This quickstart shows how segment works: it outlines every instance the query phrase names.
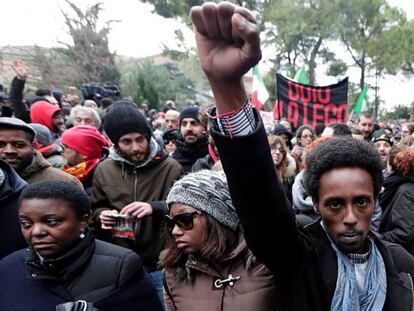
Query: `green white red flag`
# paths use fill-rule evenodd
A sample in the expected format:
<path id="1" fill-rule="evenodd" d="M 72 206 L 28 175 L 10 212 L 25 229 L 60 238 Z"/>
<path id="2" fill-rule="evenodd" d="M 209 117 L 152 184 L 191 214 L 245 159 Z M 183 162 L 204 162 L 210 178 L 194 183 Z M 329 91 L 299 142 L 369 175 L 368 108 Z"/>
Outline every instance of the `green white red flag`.
<path id="1" fill-rule="evenodd" d="M 253 67 L 253 71 L 252 92 L 252 103 L 256 108 L 259 112 L 262 108 L 262 107 L 269 98 L 269 94 L 266 88 L 262 77 L 260 73 L 258 65 L 257 65 Z"/>

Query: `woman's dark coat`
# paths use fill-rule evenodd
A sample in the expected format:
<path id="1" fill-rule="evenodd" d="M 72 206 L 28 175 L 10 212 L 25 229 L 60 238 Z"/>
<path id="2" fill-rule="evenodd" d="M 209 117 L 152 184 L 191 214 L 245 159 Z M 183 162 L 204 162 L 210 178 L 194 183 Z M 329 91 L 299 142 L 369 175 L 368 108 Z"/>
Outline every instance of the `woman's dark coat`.
<path id="1" fill-rule="evenodd" d="M 84 300 L 91 303 L 100 310 L 152 310 L 161 311 L 162 309 L 159 299 L 148 275 L 143 268 L 141 260 L 133 251 L 101 241 L 94 239 L 89 233 L 77 246 L 68 253 L 55 260 L 40 261 L 38 256 L 31 249 L 24 249 L 16 252 L 0 261 L 0 310 L 27 311 L 55 311 L 57 305 L 78 300 Z"/>

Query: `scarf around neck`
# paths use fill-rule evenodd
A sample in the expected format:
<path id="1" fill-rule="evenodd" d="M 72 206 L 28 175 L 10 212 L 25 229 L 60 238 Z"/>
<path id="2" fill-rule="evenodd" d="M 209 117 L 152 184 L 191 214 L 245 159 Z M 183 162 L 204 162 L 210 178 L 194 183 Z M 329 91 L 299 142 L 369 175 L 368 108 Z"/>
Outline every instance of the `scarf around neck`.
<path id="1" fill-rule="evenodd" d="M 92 159 L 80 163 L 74 166 L 70 166 L 64 165 L 62 169 L 65 172 L 75 177 L 81 182 L 83 183 L 87 179 L 89 175 L 94 169 L 97 165 L 98 164 L 100 159 Z"/>
<path id="2" fill-rule="evenodd" d="M 372 238 L 368 236 L 367 237 L 370 248 L 370 253 L 366 265 L 366 269 L 363 292 L 359 292 L 355 272 L 355 266 L 351 261 L 348 256 L 339 250 L 326 231 L 322 221 L 321 225 L 325 232 L 337 257 L 338 273 L 335 291 L 331 304 L 331 311 L 369 311 L 382 310 L 385 302 L 387 286 L 387 280 L 384 262 L 380 253 Z"/>

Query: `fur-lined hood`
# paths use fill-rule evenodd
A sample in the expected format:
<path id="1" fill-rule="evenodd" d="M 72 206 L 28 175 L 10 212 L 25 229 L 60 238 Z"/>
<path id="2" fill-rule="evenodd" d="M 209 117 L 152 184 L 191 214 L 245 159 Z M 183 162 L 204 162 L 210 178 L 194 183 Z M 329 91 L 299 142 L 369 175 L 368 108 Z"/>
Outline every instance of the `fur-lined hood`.
<path id="1" fill-rule="evenodd" d="M 287 165 L 286 169 L 283 175 L 283 178 L 288 178 L 295 177 L 297 174 L 298 170 L 298 166 L 295 159 L 293 157 L 290 153 L 286 153 Z"/>

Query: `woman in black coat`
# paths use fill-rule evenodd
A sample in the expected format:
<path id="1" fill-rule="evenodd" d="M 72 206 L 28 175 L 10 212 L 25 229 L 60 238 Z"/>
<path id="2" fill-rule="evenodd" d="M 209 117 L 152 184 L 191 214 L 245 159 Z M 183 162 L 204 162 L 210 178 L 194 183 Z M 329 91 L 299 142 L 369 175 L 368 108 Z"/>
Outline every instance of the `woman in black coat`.
<path id="1" fill-rule="evenodd" d="M 19 206 L 19 215 L 21 230 L 30 248 L 17 251 L 0 261 L 0 310 L 48 311 L 57 310 L 163 310 L 151 281 L 143 268 L 141 260 L 133 251 L 97 240 L 87 229 L 90 214 L 88 197 L 83 191 L 67 183 L 54 181 L 35 183 L 27 187 L 20 197 Z"/>
<path id="2" fill-rule="evenodd" d="M 384 240 L 402 245 L 409 252 L 414 256 L 414 150 L 410 148 L 399 145 L 392 148 L 389 155 L 388 166 L 388 170 L 390 174 L 384 181 L 384 190 L 380 197 L 380 204 L 383 210 L 383 214 L 379 230 Z"/>

